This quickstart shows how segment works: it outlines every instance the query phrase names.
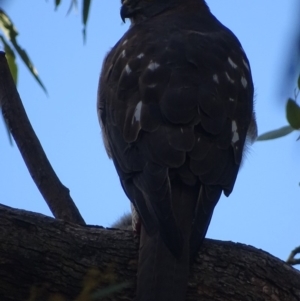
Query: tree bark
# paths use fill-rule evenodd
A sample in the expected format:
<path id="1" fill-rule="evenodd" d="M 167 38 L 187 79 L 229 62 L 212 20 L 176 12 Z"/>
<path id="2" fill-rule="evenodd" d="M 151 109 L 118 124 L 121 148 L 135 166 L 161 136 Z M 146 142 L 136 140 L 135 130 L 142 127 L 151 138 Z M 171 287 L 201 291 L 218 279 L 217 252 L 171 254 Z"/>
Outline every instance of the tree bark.
<path id="1" fill-rule="evenodd" d="M 138 254 L 138 242 L 131 231 L 108 229 L 97 226 L 82 226 L 51 218 L 40 214 L 14 209 L 0 205 L 0 301 L 43 300 L 88 300 L 87 295 L 97 288 L 102 290 L 113 284 L 123 284 L 124 288 L 104 300 L 134 300 L 135 280 Z M 189 284 L 187 300 L 211 300 L 249 301 L 251 300 L 294 301 L 300 301 L 300 272 L 280 260 L 265 252 L 246 245 L 206 239 L 192 268 Z"/>

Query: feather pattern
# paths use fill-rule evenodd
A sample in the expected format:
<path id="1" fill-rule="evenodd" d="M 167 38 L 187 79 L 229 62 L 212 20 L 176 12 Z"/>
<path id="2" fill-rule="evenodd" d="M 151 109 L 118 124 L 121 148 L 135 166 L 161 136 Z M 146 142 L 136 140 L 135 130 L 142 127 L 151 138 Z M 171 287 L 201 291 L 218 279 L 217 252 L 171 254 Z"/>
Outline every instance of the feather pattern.
<path id="1" fill-rule="evenodd" d="M 98 114 L 107 152 L 113 160 L 123 188 L 142 221 L 142 227 L 138 284 L 138 300 L 182 300 L 185 293 L 188 271 L 189 253 L 194 256 L 204 238 L 214 210 L 222 192 L 228 197 L 233 188 L 242 158 L 245 143 L 251 141 L 256 134 L 256 127 L 253 110 L 253 84 L 248 60 L 237 38 L 212 15 L 203 0 L 157 0 L 151 1 L 125 0 L 120 14 L 127 13 L 133 23 L 131 27 L 109 53 L 104 61 L 99 83 L 98 102 Z M 162 292 L 163 280 L 169 277 L 172 268 L 184 271 L 177 293 L 173 293 L 171 297 Z M 153 273 L 146 276 L 144 271 L 151 268 L 159 270 Z M 169 268 L 158 267 L 163 257 Z M 147 286 L 148 277 L 156 280 Z M 142 297 L 143 291 L 147 291 L 150 297 Z M 176 287 L 176 279 L 171 284 Z M 151 290 L 155 282 L 156 290 Z M 140 13 L 134 14 L 134 9 Z"/>

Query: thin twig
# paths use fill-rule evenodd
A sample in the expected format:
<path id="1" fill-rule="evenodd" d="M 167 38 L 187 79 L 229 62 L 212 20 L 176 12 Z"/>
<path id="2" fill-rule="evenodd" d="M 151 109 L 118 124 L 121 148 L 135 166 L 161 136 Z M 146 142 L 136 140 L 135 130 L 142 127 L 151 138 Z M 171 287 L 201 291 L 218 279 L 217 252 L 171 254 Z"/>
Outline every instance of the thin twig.
<path id="1" fill-rule="evenodd" d="M 300 254 L 300 246 L 298 247 L 293 250 L 292 251 L 287 260 L 287 264 L 288 263 L 292 265 L 295 265 L 300 264 L 300 258 L 296 258 L 294 257 L 298 254 Z"/>

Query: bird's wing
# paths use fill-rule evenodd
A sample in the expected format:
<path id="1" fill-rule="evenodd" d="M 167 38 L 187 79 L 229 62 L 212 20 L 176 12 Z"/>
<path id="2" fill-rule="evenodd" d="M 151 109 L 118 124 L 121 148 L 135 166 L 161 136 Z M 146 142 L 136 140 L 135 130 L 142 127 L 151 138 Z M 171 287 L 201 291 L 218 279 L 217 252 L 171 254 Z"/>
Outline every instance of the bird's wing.
<path id="1" fill-rule="evenodd" d="M 209 202 L 202 206 L 211 212 L 215 204 L 211 206 L 209 198 L 218 199 L 222 189 L 228 196 L 232 190 L 241 160 L 247 132 L 252 115 L 253 85 L 248 61 L 238 41 L 225 31 L 213 34 L 205 34 L 190 30 L 181 30 L 166 38 L 162 37 L 153 38 L 154 33 L 136 27 L 126 34 L 112 50 L 106 59 L 101 76 L 99 106 L 100 117 L 107 140 L 108 148 L 111 153 L 125 191 L 130 199 L 136 206 L 146 228 L 150 234 L 159 226 L 170 247 L 174 238 L 173 246 L 177 249 L 180 238 L 172 214 L 170 182 L 170 171 L 178 171 L 183 181 L 191 185 L 199 180 L 202 185 L 203 202 Z"/>

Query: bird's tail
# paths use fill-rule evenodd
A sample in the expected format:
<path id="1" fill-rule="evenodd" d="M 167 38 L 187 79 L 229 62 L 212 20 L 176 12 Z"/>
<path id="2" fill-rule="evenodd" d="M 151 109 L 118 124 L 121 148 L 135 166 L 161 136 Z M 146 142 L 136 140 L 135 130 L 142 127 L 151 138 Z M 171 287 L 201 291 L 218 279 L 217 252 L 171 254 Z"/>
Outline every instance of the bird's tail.
<path id="1" fill-rule="evenodd" d="M 137 301 L 181 301 L 185 300 L 189 271 L 189 250 L 184 250 L 181 258 L 179 259 L 175 258 L 174 256 L 166 246 L 158 232 L 150 238 L 142 226 L 140 239 L 139 262 L 137 280 Z"/>
<path id="2" fill-rule="evenodd" d="M 176 256 L 176 252 L 167 247 L 160 233 L 163 229 L 150 236 L 145 230 L 143 226 L 141 228 L 139 258 L 137 281 L 137 301 L 181 301 L 185 300 L 189 274 L 190 260 L 190 237 L 194 211 L 199 193 L 188 187 L 182 183 L 173 181 L 172 186 L 172 207 L 178 228 L 179 228 L 183 238 L 183 245 L 178 247 L 182 252 L 180 257 Z"/>

